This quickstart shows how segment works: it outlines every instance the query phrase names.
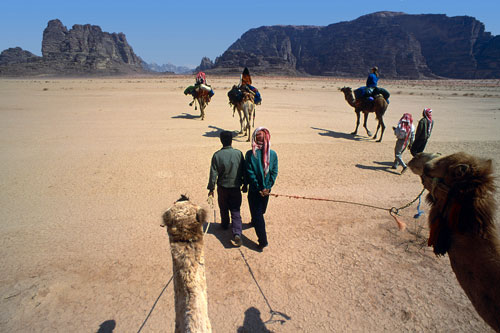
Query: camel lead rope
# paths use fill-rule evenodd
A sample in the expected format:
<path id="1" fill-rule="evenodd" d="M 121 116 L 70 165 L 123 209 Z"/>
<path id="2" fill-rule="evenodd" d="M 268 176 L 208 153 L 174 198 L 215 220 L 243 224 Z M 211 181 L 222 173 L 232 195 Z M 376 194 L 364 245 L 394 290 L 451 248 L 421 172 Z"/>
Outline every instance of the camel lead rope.
<path id="1" fill-rule="evenodd" d="M 270 193 L 269 195 L 276 197 L 280 196 L 289 198 L 298 199 L 312 200 L 319 201 L 324 201 L 340 203 L 355 205 L 381 210 L 388 211 L 390 215 L 394 218 L 398 226 L 399 230 L 403 231 L 406 227 L 406 224 L 396 215 L 399 215 L 399 211 L 405 209 L 409 207 L 418 200 L 420 200 L 422 195 L 425 190 L 424 187 L 416 198 L 407 204 L 399 208 L 393 207 L 389 209 L 382 207 L 366 204 L 349 201 L 329 199 L 323 198 L 317 198 L 301 196 L 293 195 L 289 195 Z M 421 212 L 418 207 L 419 215 Z"/>
<path id="2" fill-rule="evenodd" d="M 291 317 L 281 312 L 273 310 L 268 300 L 258 282 L 254 274 L 252 269 L 243 253 L 241 249 L 239 247 L 238 251 L 239 249 L 240 254 L 248 269 L 250 274 L 264 299 L 264 300 L 268 307 L 271 315 L 270 319 L 269 319 L 263 324 L 268 324 L 276 322 L 279 322 L 282 326 L 286 321 L 291 319 Z M 274 319 L 273 320 L 274 316 L 279 316 L 283 318 L 285 319 Z"/>

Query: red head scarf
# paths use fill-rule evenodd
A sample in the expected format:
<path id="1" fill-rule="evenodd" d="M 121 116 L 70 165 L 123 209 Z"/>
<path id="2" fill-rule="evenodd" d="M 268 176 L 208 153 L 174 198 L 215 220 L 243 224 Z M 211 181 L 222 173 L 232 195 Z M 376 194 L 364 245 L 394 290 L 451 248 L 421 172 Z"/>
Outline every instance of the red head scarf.
<path id="1" fill-rule="evenodd" d="M 264 171 L 264 176 L 266 176 L 269 171 L 270 157 L 270 148 L 271 144 L 270 139 L 270 134 L 267 128 L 263 127 L 258 127 L 254 132 L 252 136 L 252 143 L 251 141 L 253 154 L 256 158 L 256 151 L 261 149 L 262 159 L 262 164 Z M 263 132 L 264 136 L 262 141 L 257 141 L 257 133 Z"/>
<path id="2" fill-rule="evenodd" d="M 428 120 L 428 127 L 427 125 L 428 134 L 430 135 L 432 128 L 433 123 L 432 120 L 432 109 L 428 108 L 424 108 L 423 112 L 423 116 Z"/>
<path id="3" fill-rule="evenodd" d="M 404 130 L 406 134 L 404 146 L 406 147 L 409 138 L 412 130 L 413 122 L 412 115 L 408 113 L 404 113 L 400 120 L 398 124 L 398 127 Z"/>

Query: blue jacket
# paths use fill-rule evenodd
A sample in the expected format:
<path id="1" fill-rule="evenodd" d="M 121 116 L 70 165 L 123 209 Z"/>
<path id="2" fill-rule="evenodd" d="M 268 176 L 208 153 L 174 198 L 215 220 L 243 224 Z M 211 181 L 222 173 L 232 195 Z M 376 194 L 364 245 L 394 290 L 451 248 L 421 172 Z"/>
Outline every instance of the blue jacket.
<path id="1" fill-rule="evenodd" d="M 366 82 L 366 86 L 369 87 L 377 87 L 378 79 L 379 79 L 374 73 L 370 73 L 368 77 Z"/>
<path id="2" fill-rule="evenodd" d="M 256 158 L 253 154 L 252 150 L 248 150 L 245 156 L 245 170 L 246 182 L 249 186 L 249 191 L 256 192 L 266 189 L 271 189 L 274 184 L 278 174 L 278 160 L 276 152 L 274 150 L 270 150 L 270 160 L 269 171 L 265 178 L 264 176 L 264 172 L 261 160 L 262 160 L 262 154 L 261 150 L 256 150 Z"/>

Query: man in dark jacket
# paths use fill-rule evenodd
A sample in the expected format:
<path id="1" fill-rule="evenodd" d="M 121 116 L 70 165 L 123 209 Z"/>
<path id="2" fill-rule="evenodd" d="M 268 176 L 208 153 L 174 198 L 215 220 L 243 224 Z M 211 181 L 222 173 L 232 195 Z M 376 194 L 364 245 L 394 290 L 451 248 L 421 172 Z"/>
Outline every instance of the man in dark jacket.
<path id="1" fill-rule="evenodd" d="M 422 118 L 419 122 L 417 128 L 414 141 L 410 149 L 412 156 L 414 156 L 419 153 L 424 151 L 427 142 L 431 135 L 434 123 L 432 119 L 432 109 L 426 107 L 423 111 Z"/>
<path id="2" fill-rule="evenodd" d="M 231 215 L 233 238 L 233 243 L 239 247 L 242 243 L 241 234 L 242 236 L 242 222 L 240 212 L 242 197 L 240 189 L 243 184 L 243 190 L 246 191 L 246 187 L 244 184 L 244 158 L 242 152 L 232 147 L 232 132 L 224 131 L 220 135 L 220 139 L 223 146 L 220 150 L 214 153 L 212 158 L 210 171 L 209 182 L 207 188 L 209 191 L 208 195 L 214 197 L 215 184 L 217 184 L 218 203 L 221 217 L 221 225 L 224 229 L 228 229 Z"/>

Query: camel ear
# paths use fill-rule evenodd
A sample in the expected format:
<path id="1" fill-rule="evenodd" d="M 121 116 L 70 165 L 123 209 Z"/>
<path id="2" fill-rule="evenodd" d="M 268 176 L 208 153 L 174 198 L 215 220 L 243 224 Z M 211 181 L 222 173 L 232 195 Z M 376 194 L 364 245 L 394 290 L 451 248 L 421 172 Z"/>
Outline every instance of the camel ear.
<path id="1" fill-rule="evenodd" d="M 164 227 L 168 225 L 168 224 L 171 220 L 171 214 L 170 210 L 167 210 L 163 215 L 162 217 L 163 219 L 162 223 L 159 225 L 162 227 Z"/>
<path id="2" fill-rule="evenodd" d="M 207 213 L 205 209 L 201 208 L 197 210 L 196 215 L 196 220 L 201 223 L 202 223 L 206 222 L 207 218 Z"/>
<path id="3" fill-rule="evenodd" d="M 460 178 L 464 177 L 469 170 L 470 168 L 470 166 L 466 164 L 459 164 L 452 167 L 452 173 L 454 177 Z"/>
<path id="4" fill-rule="evenodd" d="M 493 160 L 489 159 L 485 161 L 484 164 L 484 169 L 489 171 L 491 172 L 493 165 L 492 166 L 492 161 Z"/>

